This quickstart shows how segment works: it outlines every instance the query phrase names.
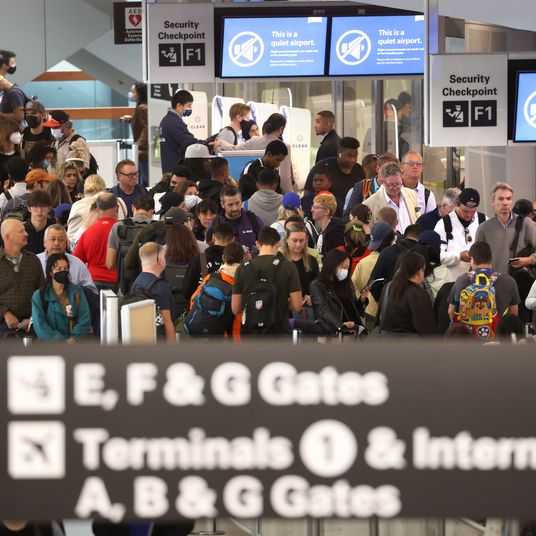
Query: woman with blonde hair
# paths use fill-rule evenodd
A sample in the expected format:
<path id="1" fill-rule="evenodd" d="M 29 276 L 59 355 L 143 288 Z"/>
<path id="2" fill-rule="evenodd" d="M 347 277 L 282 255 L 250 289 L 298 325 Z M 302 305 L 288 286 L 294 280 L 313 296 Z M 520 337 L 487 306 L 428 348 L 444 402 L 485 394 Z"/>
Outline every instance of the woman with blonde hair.
<path id="1" fill-rule="evenodd" d="M 69 217 L 67 232 L 69 240 L 73 240 L 74 236 L 88 214 L 91 206 L 96 200 L 97 196 L 106 190 L 106 184 L 103 178 L 98 175 L 94 174 L 88 176 L 84 183 L 84 197 L 73 204 Z M 118 214 L 118 220 L 127 218 L 127 209 L 123 200 L 118 198 L 119 213 Z"/>
<path id="2" fill-rule="evenodd" d="M 75 161 L 67 160 L 57 167 L 57 180 L 62 182 L 66 187 L 70 197 L 70 204 L 74 203 L 83 197 L 81 193 L 78 190 L 78 185 L 82 180 L 78 165 Z"/>
<path id="3" fill-rule="evenodd" d="M 8 179 L 8 174 L 6 170 L 6 164 L 12 157 L 19 156 L 20 150 L 20 145 L 22 138 L 19 125 L 15 120 L 10 119 L 0 120 L 0 180 L 4 181 Z"/>
<path id="4" fill-rule="evenodd" d="M 74 234 L 72 239 L 69 239 L 70 245 L 70 250 L 74 251 L 77 243 L 84 232 L 95 223 L 96 223 L 99 218 L 99 212 L 96 204 L 96 200 L 92 200 L 92 204 L 89 206 L 87 214 L 81 222 Z M 72 214 L 72 208 L 71 211 Z"/>
<path id="5" fill-rule="evenodd" d="M 307 244 L 307 234 L 305 226 L 301 223 L 294 222 L 287 225 L 282 249 L 283 255 L 286 259 L 292 261 L 298 270 L 302 291 L 304 312 L 307 319 L 313 320 L 313 313 L 310 292 L 310 283 L 318 277 L 319 270 L 319 266 L 315 257 L 310 255 Z"/>
<path id="6" fill-rule="evenodd" d="M 56 180 L 51 181 L 47 190 L 51 198 L 52 202 L 52 206 L 53 210 L 62 204 L 67 204 L 72 205 L 72 200 L 68 190 L 65 184 L 60 180 L 56 179 Z"/>

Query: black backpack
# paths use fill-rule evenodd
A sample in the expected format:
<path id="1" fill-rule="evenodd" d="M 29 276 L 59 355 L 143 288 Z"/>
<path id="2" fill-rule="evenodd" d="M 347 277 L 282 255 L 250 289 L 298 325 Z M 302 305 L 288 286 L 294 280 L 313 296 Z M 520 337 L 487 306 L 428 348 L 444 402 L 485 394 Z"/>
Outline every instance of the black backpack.
<path id="1" fill-rule="evenodd" d="M 228 130 L 232 132 L 234 136 L 234 140 L 233 145 L 237 145 L 238 139 L 237 135 L 234 129 L 230 126 L 225 126 L 217 133 L 210 136 L 206 139 L 204 143 L 208 146 L 210 154 L 214 154 L 214 152 L 213 145 L 209 145 L 214 142 L 215 142 L 220 133 L 225 130 Z"/>
<path id="2" fill-rule="evenodd" d="M 134 286 L 120 301 L 121 306 L 135 303 L 146 300 L 156 300 L 152 294 L 151 291 L 155 284 L 162 280 L 159 278 L 152 281 L 146 286 Z M 158 305 L 156 305 L 156 320 L 157 332 L 160 336 L 163 332 L 163 322 Z"/>
<path id="3" fill-rule="evenodd" d="M 124 260 L 130 248 L 141 228 L 147 227 L 148 223 L 146 222 L 134 222 L 131 218 L 127 218 L 123 221 L 123 225 L 118 225 L 117 229 L 119 241 L 119 248 L 117 252 L 117 267 L 119 286 L 123 294 L 126 294 L 135 278 L 138 274 L 126 270 Z"/>
<path id="4" fill-rule="evenodd" d="M 220 273 L 214 273 L 207 279 L 199 293 L 195 296 L 192 306 L 185 319 L 184 328 L 189 335 L 218 335 L 223 336 L 231 321 L 232 317 L 232 312 L 230 308 L 232 291 L 232 285 L 223 280 Z"/>
<path id="5" fill-rule="evenodd" d="M 275 324 L 277 319 L 277 288 L 275 283 L 275 279 L 278 269 L 282 262 L 282 258 L 276 257 L 268 268 L 262 270 L 258 270 L 253 267 L 249 261 L 243 264 L 246 272 L 246 280 L 248 279 L 253 282 L 245 287 L 243 297 L 243 313 L 241 331 L 241 335 L 263 335 L 269 332 Z"/>
<path id="6" fill-rule="evenodd" d="M 176 308 L 176 312 L 178 316 L 188 309 L 188 303 L 183 294 L 183 285 L 184 279 L 188 266 L 187 264 L 175 266 L 171 265 L 167 265 L 165 269 L 164 276 L 172 292 L 174 299 Z"/>
<path id="7" fill-rule="evenodd" d="M 21 204 L 15 207 L 14 207 L 6 212 L 2 220 L 3 221 L 7 219 L 15 219 L 20 221 L 23 223 L 30 220 L 30 212 L 28 208 L 25 204 Z"/>

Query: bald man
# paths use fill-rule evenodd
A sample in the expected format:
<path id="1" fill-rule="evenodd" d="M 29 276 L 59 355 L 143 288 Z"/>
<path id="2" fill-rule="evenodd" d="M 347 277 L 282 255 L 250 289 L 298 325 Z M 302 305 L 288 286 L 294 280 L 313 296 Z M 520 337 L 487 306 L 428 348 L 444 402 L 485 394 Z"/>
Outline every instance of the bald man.
<path id="1" fill-rule="evenodd" d="M 437 206 L 434 194 L 427 187 L 426 189 L 420 180 L 423 172 L 423 158 L 418 152 L 409 151 L 403 157 L 401 165 L 403 173 L 402 179 L 404 187 L 413 189 L 417 195 L 419 201 L 420 211 L 418 215 L 419 217 L 434 210 Z"/>
<path id="2" fill-rule="evenodd" d="M 28 333 L 31 315 L 31 300 L 33 293 L 43 285 L 44 277 L 40 262 L 34 254 L 23 250 L 28 240 L 28 235 L 22 223 L 15 219 L 8 219 L 1 223 L 0 231 L 4 245 L 0 250 L 0 314 L 2 318 L 0 325 L 0 333 L 19 330 Z"/>

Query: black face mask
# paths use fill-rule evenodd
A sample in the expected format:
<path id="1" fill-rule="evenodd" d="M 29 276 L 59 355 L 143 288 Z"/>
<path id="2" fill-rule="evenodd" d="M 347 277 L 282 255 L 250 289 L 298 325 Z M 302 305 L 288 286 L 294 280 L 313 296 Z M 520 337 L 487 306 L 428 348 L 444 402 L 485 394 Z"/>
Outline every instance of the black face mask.
<path id="1" fill-rule="evenodd" d="M 14 66 L 8 68 L 7 73 L 11 75 L 15 74 L 16 70 L 16 66 L 12 67 Z"/>
<path id="2" fill-rule="evenodd" d="M 27 116 L 26 119 L 26 121 L 29 127 L 32 128 L 37 128 L 41 123 L 42 122 L 40 118 L 39 117 L 31 116 Z"/>
<path id="3" fill-rule="evenodd" d="M 59 283 L 64 285 L 68 283 L 69 279 L 69 271 L 67 270 L 62 270 L 64 271 L 57 272 L 53 274 L 53 277 L 55 281 Z"/>

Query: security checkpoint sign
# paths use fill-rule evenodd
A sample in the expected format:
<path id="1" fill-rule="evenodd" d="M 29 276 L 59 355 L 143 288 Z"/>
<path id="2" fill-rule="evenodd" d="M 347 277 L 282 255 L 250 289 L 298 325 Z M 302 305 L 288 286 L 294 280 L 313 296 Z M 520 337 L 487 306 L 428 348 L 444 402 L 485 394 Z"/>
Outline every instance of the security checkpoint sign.
<path id="1" fill-rule="evenodd" d="M 214 37 L 213 4 L 181 4 L 148 4 L 147 11 L 148 72 L 150 83 L 177 83 L 214 82 Z"/>
<path id="2" fill-rule="evenodd" d="M 507 146 L 507 56 L 503 54 L 483 55 L 457 54 L 431 55 L 430 80 L 430 146 Z"/>
<path id="3" fill-rule="evenodd" d="M 78 345 L 75 351 L 64 345 L 22 346 L 3 344 L 0 357 L 0 519 L 106 518 L 115 523 L 136 519 L 215 518 L 221 516 L 252 518 L 275 516 L 283 518 L 452 517 L 515 517 L 531 519 L 536 491 L 536 435 L 533 415 L 536 402 L 534 353 L 530 345 L 509 347 L 466 344 L 399 342 L 395 344 L 263 344 L 192 344 L 126 347 Z"/>

